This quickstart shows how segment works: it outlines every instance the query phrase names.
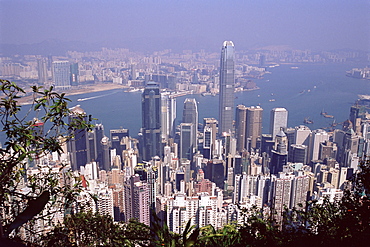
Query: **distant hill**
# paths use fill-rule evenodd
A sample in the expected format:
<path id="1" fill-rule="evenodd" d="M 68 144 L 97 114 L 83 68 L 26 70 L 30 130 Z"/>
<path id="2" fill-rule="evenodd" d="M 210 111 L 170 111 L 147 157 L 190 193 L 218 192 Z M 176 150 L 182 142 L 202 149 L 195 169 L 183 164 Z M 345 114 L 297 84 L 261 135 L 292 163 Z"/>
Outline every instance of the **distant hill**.
<path id="1" fill-rule="evenodd" d="M 12 44 L 0 44 L 0 56 L 9 56 L 17 54 L 22 55 L 45 55 L 43 56 L 52 55 L 65 55 L 67 51 L 71 50 L 74 51 L 85 51 L 100 50 L 103 44 L 89 43 L 76 41 L 68 42 L 64 42 L 57 40 L 47 40 L 40 43 L 30 44 L 18 44 L 20 45 Z"/>

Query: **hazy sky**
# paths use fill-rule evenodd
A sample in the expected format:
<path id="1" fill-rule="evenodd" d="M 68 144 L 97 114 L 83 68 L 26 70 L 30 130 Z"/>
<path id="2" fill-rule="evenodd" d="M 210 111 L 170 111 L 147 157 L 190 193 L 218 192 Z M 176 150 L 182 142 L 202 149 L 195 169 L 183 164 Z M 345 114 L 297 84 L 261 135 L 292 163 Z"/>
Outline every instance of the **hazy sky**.
<path id="1" fill-rule="evenodd" d="M 126 47 L 132 49 L 162 49 L 166 47 L 171 49 L 218 50 L 224 40 L 232 40 L 239 49 L 245 49 L 273 45 L 288 45 L 295 48 L 321 50 L 348 48 L 370 50 L 370 0 L 256 0 L 252 1 L 244 0 L 237 1 L 201 0 L 135 0 L 131 1 L 121 0 L 88 1 L 84 0 L 0 0 L 0 44 L 30 44 L 52 39 L 64 41 L 80 41 L 103 44 L 112 47 Z"/>

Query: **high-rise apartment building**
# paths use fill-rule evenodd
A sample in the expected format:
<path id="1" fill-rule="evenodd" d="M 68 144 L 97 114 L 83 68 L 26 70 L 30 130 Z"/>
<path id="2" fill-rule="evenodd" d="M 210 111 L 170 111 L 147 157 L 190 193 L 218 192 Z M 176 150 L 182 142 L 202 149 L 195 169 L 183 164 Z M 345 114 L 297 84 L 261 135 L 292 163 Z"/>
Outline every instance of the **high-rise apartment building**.
<path id="1" fill-rule="evenodd" d="M 143 145 L 142 156 L 143 160 L 148 161 L 152 159 L 152 157 L 157 156 L 161 157 L 162 156 L 161 117 L 161 97 L 159 87 L 157 83 L 151 81 L 147 83 L 147 84 L 142 95 L 142 125 Z"/>
<path id="2" fill-rule="evenodd" d="M 52 63 L 53 67 L 53 81 L 56 89 L 60 89 L 65 90 L 63 89 L 68 89 L 71 87 L 70 80 L 70 72 L 71 74 L 70 67 L 70 63 L 67 61 L 55 61 Z"/>
<path id="3" fill-rule="evenodd" d="M 225 41 L 222 46 L 220 66 L 220 83 L 219 94 L 219 135 L 221 136 L 223 132 L 230 132 L 233 130 L 234 98 L 234 45 L 232 41 Z"/>
<path id="4" fill-rule="evenodd" d="M 149 225 L 150 223 L 150 212 L 149 208 L 150 204 L 149 199 L 150 198 L 149 191 L 147 183 L 141 181 L 139 175 L 137 174 L 131 177 L 124 186 L 125 200 L 125 213 L 124 215 L 126 222 L 133 218 L 144 224 Z"/>
<path id="5" fill-rule="evenodd" d="M 280 131 L 282 127 L 285 130 L 287 128 L 288 112 L 285 108 L 275 108 L 271 110 L 270 119 L 270 132 L 272 135 L 273 140 Z"/>

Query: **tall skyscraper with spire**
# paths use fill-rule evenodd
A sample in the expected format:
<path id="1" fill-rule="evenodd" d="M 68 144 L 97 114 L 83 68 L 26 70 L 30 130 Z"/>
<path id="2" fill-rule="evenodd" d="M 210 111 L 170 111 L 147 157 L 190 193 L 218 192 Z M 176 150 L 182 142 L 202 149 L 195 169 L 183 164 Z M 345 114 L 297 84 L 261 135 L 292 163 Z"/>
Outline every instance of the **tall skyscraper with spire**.
<path id="1" fill-rule="evenodd" d="M 161 97 L 159 88 L 158 84 L 152 81 L 149 81 L 142 95 L 142 124 L 143 146 L 142 158 L 146 161 L 150 161 L 154 156 L 162 157 L 161 117 Z"/>
<path id="2" fill-rule="evenodd" d="M 234 98 L 234 45 L 232 41 L 224 41 L 221 52 L 220 69 L 220 83 L 219 96 L 219 135 L 222 135 L 223 132 L 229 132 L 233 130 Z"/>

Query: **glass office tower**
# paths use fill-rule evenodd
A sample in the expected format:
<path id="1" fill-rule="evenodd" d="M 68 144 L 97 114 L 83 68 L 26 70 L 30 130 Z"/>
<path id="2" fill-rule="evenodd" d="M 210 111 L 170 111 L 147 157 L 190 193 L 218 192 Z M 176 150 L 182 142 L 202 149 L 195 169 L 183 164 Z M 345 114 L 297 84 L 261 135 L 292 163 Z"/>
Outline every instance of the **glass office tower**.
<path id="1" fill-rule="evenodd" d="M 230 132 L 233 130 L 234 98 L 234 45 L 232 41 L 225 41 L 222 46 L 220 66 L 220 78 L 219 101 L 219 135 L 221 136 L 223 132 Z"/>

